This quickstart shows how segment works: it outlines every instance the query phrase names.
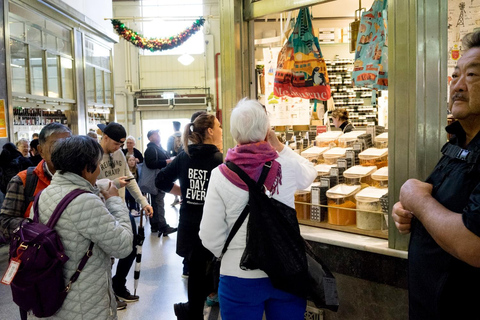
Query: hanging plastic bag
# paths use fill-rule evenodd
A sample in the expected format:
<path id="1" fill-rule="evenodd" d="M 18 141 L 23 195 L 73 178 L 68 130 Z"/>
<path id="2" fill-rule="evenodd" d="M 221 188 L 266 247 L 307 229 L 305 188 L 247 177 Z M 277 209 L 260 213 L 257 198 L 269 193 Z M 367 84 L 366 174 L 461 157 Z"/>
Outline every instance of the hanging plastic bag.
<path id="1" fill-rule="evenodd" d="M 362 14 L 355 55 L 354 70 L 352 74 L 354 85 L 358 87 L 367 87 L 375 89 L 384 90 L 388 89 L 388 45 L 387 22 L 387 0 L 375 0 L 370 9 Z"/>
<path id="2" fill-rule="evenodd" d="M 274 94 L 278 97 L 288 96 L 307 99 L 328 100 L 331 96 L 328 76 L 326 69 L 326 65 L 321 52 L 318 40 L 313 34 L 313 30 L 312 23 L 308 8 L 301 8 L 294 29 L 279 54 L 278 59 L 274 82 Z"/>

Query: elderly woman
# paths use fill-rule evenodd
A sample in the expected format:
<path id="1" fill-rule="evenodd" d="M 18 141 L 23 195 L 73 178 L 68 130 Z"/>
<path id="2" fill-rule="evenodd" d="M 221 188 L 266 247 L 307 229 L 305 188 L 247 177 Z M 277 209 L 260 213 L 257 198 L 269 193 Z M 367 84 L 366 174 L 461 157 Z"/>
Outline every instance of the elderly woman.
<path id="1" fill-rule="evenodd" d="M 30 148 L 28 139 L 22 138 L 16 142 L 16 146 L 18 150 L 22 155 L 24 157 L 28 157 L 31 155 L 29 154 Z"/>
<path id="2" fill-rule="evenodd" d="M 272 161 L 272 165 L 264 185 L 278 201 L 294 208 L 294 194 L 297 189 L 307 188 L 318 174 L 311 163 L 280 143 L 271 129 L 266 111 L 258 101 L 242 99 L 232 112 L 230 123 L 231 127 L 230 132 L 238 144 L 235 148 L 228 150 L 225 160 L 235 163 L 253 179 L 258 180 L 265 162 Z M 260 320 L 265 311 L 267 319 L 288 320 L 304 319 L 306 300 L 273 287 L 266 273 L 261 270 L 242 270 L 239 265 L 246 244 L 247 218 L 232 240 L 222 260 L 220 274 L 221 274 L 218 294 L 221 307 L 221 316 L 223 320 L 238 319 Z M 224 164 L 212 171 L 205 202 L 199 235 L 204 246 L 216 256 L 220 256 L 227 237 L 237 219 L 247 204 L 249 197 L 246 184 Z"/>
<path id="3" fill-rule="evenodd" d="M 334 125 L 336 128 L 340 128 L 341 129 L 343 133 L 347 133 L 353 131 L 355 128 L 352 123 L 351 124 L 348 120 L 349 118 L 349 114 L 347 110 L 343 108 L 336 108 L 336 109 L 332 111 L 331 117 Z"/>
<path id="4" fill-rule="evenodd" d="M 137 163 L 143 163 L 144 158 L 142 154 L 139 150 L 135 148 L 135 139 L 132 135 L 128 136 L 127 137 L 125 141 L 126 143 L 126 149 L 122 149 L 123 153 L 128 160 L 128 156 L 133 155 L 136 159 Z"/>
<path id="5" fill-rule="evenodd" d="M 117 319 L 116 313 L 117 307 L 111 284 L 111 256 L 122 258 L 128 256 L 132 250 L 133 235 L 128 211 L 115 186 L 111 183 L 107 190 L 99 190 L 96 186 L 96 180 L 100 172 L 99 164 L 104 152 L 98 142 L 86 136 L 75 136 L 55 143 L 52 155 L 52 161 L 56 170 L 50 185 L 45 189 L 40 196 L 38 205 L 40 222 L 47 223 L 53 211 L 62 198 L 74 189 L 80 189 L 90 191 L 75 198 L 64 210 L 55 228 L 60 237 L 66 253 L 69 259 L 64 266 L 64 278 L 66 284 L 74 273 L 89 246 L 90 242 L 94 242 L 93 253 L 87 262 L 77 281 L 73 284 L 62 306 L 52 319 L 70 319 L 74 317 L 84 319 Z M 34 217 L 32 208 L 30 217 Z M 104 198 L 99 197 L 100 192 Z"/>

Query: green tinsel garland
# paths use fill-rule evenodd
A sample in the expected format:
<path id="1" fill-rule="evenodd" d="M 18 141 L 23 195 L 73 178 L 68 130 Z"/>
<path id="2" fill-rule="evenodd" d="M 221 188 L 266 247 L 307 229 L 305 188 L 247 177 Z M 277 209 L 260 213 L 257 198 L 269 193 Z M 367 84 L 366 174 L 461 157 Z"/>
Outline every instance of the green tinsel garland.
<path id="1" fill-rule="evenodd" d="M 111 19 L 112 24 L 117 33 L 125 39 L 137 47 L 146 50 L 150 50 L 151 52 L 167 50 L 177 47 L 181 45 L 200 29 L 204 25 L 205 19 L 201 17 L 193 23 L 193 25 L 177 35 L 167 38 L 152 38 L 148 39 L 139 34 L 131 29 L 127 27 L 119 20 L 115 19 Z"/>

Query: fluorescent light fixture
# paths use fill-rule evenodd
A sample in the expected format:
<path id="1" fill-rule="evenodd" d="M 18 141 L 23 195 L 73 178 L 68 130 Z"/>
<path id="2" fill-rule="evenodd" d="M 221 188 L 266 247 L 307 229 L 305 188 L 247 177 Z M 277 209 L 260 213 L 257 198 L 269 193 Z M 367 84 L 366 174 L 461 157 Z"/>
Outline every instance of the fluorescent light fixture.
<path id="1" fill-rule="evenodd" d="M 11 64 L 11 67 L 19 68 L 23 68 L 24 67 L 16 64 Z"/>
<path id="2" fill-rule="evenodd" d="M 182 64 L 186 66 L 190 65 L 194 60 L 194 58 L 190 55 L 186 53 L 182 55 L 178 58 L 178 61 Z"/>

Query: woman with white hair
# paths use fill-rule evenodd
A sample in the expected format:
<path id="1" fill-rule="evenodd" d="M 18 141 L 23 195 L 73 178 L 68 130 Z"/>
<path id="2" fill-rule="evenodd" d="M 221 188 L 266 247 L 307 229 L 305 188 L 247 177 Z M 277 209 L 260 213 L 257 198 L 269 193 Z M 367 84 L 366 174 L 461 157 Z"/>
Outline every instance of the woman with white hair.
<path id="1" fill-rule="evenodd" d="M 125 141 L 126 145 L 126 148 L 122 150 L 126 158 L 128 159 L 128 156 L 133 156 L 136 158 L 136 162 L 139 163 L 143 163 L 144 159 L 142 153 L 137 149 L 135 147 L 136 144 L 135 139 L 133 136 L 129 135 L 130 136 L 127 136 Z"/>
<path id="2" fill-rule="evenodd" d="M 317 176 L 317 172 L 311 163 L 280 143 L 270 125 L 265 108 L 255 100 L 242 99 L 232 111 L 230 122 L 230 132 L 239 145 L 228 150 L 225 160 L 235 163 L 254 180 L 258 180 L 265 162 L 272 161 L 272 165 L 264 184 L 266 189 L 279 201 L 294 208 L 294 194 L 297 189 L 307 188 Z M 223 320 L 238 319 L 260 320 L 265 312 L 267 319 L 288 320 L 304 319 L 306 300 L 273 287 L 266 273 L 261 270 L 242 270 L 239 265 L 246 243 L 247 225 L 248 217 L 235 235 L 222 259 L 218 294 L 221 307 L 221 316 Z M 199 235 L 204 246 L 216 256 L 220 256 L 228 235 L 240 214 L 248 203 L 249 196 L 247 184 L 224 164 L 212 171 L 205 202 Z"/>

